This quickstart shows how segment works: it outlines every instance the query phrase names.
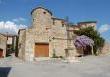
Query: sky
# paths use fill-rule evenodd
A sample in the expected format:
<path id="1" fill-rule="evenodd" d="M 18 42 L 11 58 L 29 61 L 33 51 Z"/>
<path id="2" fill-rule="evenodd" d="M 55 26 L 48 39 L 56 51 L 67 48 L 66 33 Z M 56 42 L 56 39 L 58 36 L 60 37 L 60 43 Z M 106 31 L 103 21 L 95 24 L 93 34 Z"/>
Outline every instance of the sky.
<path id="1" fill-rule="evenodd" d="M 26 28 L 32 24 L 31 19 L 31 14 L 30 14 L 32 10 L 33 9 L 39 6 L 42 6 L 48 9 L 52 12 L 54 16 L 61 18 L 66 18 L 68 16 L 70 22 L 77 23 L 83 21 L 97 21 L 97 29 L 100 33 L 102 37 L 106 39 L 106 41 L 110 42 L 110 0 L 0 0 L 0 32 L 8 32 L 8 31 L 12 33 L 17 33 L 18 29 L 25 28 Z"/>

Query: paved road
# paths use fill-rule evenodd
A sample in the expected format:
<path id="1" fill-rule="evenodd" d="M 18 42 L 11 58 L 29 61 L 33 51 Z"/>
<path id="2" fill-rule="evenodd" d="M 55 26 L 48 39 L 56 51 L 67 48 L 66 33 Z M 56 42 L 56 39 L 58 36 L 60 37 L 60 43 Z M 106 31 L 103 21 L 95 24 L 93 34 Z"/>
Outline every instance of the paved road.
<path id="1" fill-rule="evenodd" d="M 4 62 L 4 64 L 0 64 L 1 69 L 3 69 L 4 66 L 5 67 L 2 71 L 0 70 L 0 72 L 2 72 L 6 73 L 8 74 L 7 75 L 2 75 L 3 73 L 0 73 L 0 76 L 1 77 L 110 77 L 110 56 L 88 56 L 80 59 L 81 62 L 77 63 L 66 63 L 59 61 L 52 61 L 54 60 L 48 61 L 39 61 L 30 63 L 28 62 L 23 62 L 20 60 L 16 58 L 10 58 L 5 60 L 1 60 L 0 63 L 3 62 Z M 7 71 L 3 72 L 5 71 L 3 70 L 6 70 L 7 70 Z M 9 61 L 10 59 L 11 61 L 11 62 Z M 7 67 L 7 69 L 5 68 Z M 7 72 L 8 70 L 8 73 L 7 73 Z"/>

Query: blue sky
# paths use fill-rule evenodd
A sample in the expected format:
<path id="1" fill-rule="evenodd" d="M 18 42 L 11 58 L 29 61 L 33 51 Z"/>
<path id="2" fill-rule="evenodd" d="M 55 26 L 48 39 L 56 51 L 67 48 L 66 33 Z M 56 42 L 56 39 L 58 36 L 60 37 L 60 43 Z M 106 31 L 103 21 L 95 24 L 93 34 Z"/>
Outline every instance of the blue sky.
<path id="1" fill-rule="evenodd" d="M 13 26 L 17 26 L 16 30 L 20 25 L 20 29 L 21 28 L 25 26 L 30 26 L 31 24 L 31 16 L 30 12 L 33 11 L 31 10 L 38 6 L 43 6 L 47 8 L 48 9 L 53 12 L 54 16 L 61 18 L 64 18 L 68 16 L 69 17 L 69 21 L 75 23 L 82 21 L 86 21 L 90 20 L 89 21 L 93 20 L 94 22 L 94 20 L 98 21 L 97 25 L 97 29 L 100 31 L 102 36 L 108 41 L 110 41 L 110 0 L 0 0 L 0 22 L 3 22 L 1 23 L 0 24 L 4 25 L 2 24 L 5 24 L 6 25 L 11 23 Z M 3 30 L 3 26 L 2 26 L 2 30 Z"/>

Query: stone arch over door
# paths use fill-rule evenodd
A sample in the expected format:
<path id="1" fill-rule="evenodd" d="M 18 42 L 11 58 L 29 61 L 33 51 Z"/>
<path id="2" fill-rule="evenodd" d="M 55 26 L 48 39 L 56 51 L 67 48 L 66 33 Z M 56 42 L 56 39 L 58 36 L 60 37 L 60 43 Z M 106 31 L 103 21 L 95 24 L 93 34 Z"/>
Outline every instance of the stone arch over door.
<path id="1" fill-rule="evenodd" d="M 0 48 L 0 58 L 4 57 L 3 56 L 3 49 Z"/>

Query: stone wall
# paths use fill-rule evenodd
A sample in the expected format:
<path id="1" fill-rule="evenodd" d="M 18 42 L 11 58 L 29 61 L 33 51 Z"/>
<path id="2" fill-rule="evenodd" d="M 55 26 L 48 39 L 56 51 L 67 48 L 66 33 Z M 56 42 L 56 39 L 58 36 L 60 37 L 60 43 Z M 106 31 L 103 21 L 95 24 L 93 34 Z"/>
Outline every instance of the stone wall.
<path id="1" fill-rule="evenodd" d="M 81 22 L 83 23 L 79 23 L 78 26 L 80 26 L 80 28 L 93 27 L 95 30 L 96 28 L 96 22 Z"/>
<path id="2" fill-rule="evenodd" d="M 69 56 L 76 56 L 77 54 L 76 47 L 75 49 L 74 42 L 76 36 L 78 36 L 74 34 L 74 30 L 73 26 L 69 26 L 68 29 L 68 37 L 67 35 L 68 39 L 67 45 L 68 43 L 67 47 L 68 46 L 67 48 Z"/>
<path id="3" fill-rule="evenodd" d="M 29 61 L 33 61 L 34 57 L 34 51 L 35 47 L 34 49 L 35 45 L 35 31 L 32 29 L 27 29 L 26 31 L 26 35 L 25 48 L 25 58 L 28 62 L 29 59 Z M 38 37 L 38 39 L 39 39 L 39 38 Z"/>
<path id="4" fill-rule="evenodd" d="M 51 48 L 52 52 L 55 52 L 57 56 L 65 56 L 65 50 L 67 47 L 67 36 L 66 25 L 64 25 L 62 24 L 62 20 L 58 19 L 54 19 L 54 24 L 52 26 L 52 30 L 51 28 L 50 35 L 55 38 L 51 41 L 51 45 L 52 43 L 50 50 Z"/>
<path id="5" fill-rule="evenodd" d="M 23 59 L 24 61 L 25 59 L 25 46 L 26 42 L 25 44 L 26 38 L 26 30 L 24 28 L 23 30 L 19 30 L 19 37 L 18 41 L 19 39 L 18 45 L 19 55 L 18 53 L 19 58 Z"/>
<path id="6" fill-rule="evenodd" d="M 102 54 L 110 54 L 110 43 L 105 42 L 103 49 L 101 50 Z"/>

